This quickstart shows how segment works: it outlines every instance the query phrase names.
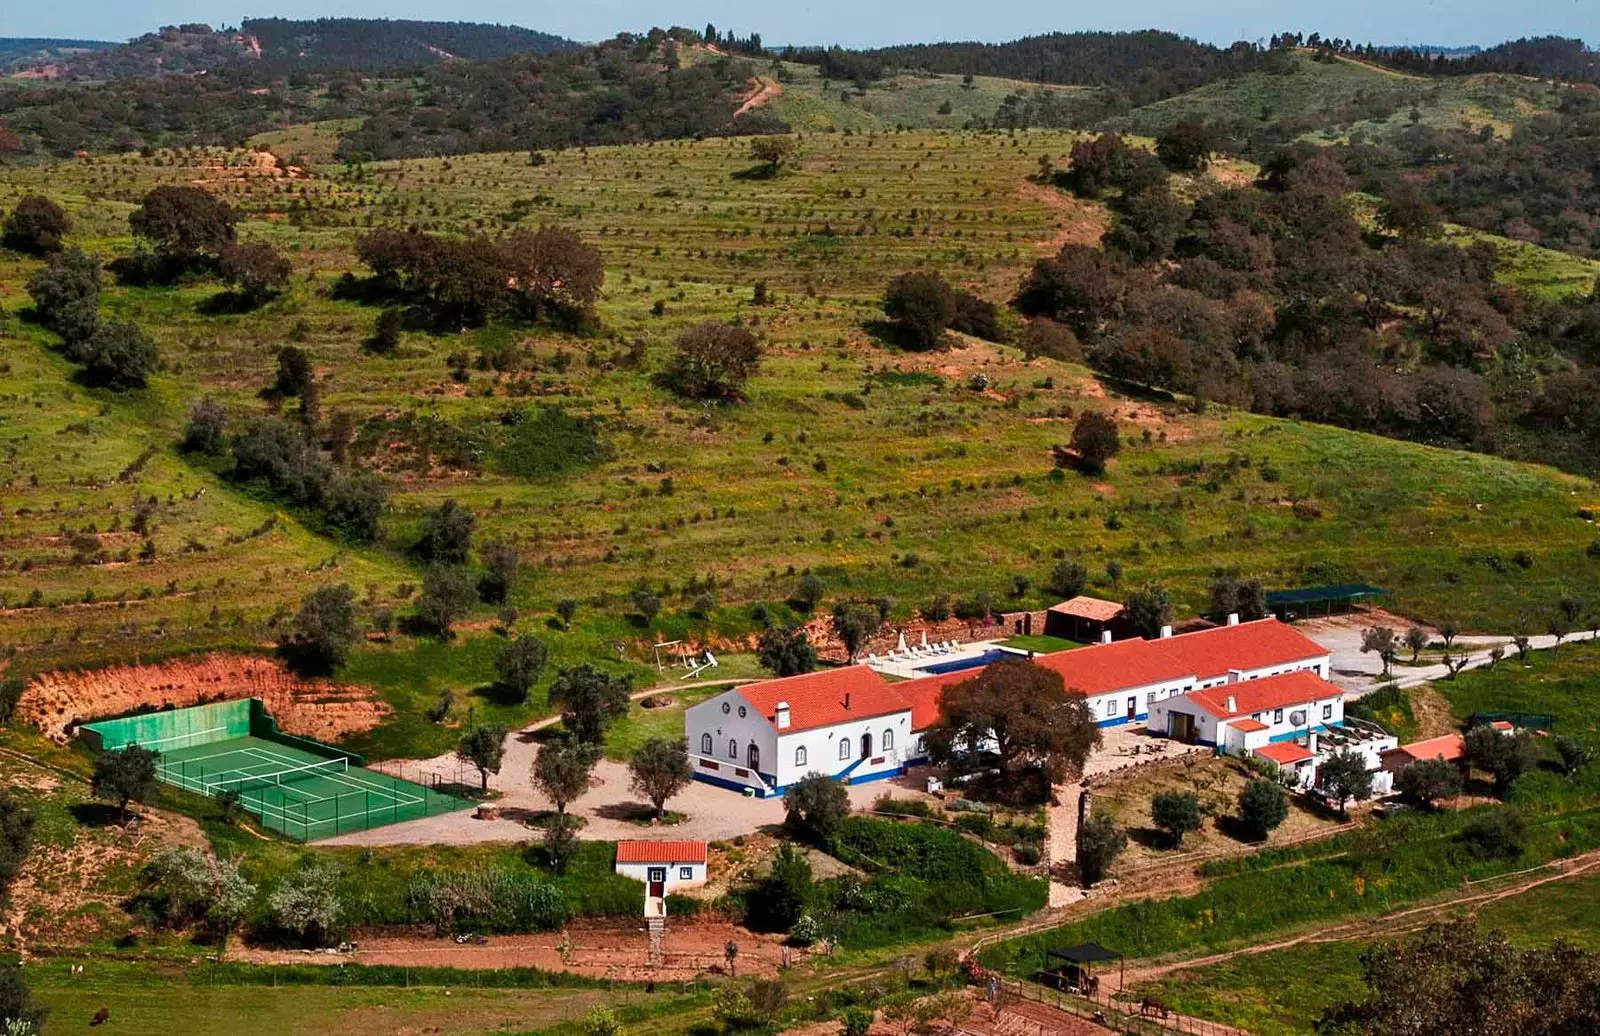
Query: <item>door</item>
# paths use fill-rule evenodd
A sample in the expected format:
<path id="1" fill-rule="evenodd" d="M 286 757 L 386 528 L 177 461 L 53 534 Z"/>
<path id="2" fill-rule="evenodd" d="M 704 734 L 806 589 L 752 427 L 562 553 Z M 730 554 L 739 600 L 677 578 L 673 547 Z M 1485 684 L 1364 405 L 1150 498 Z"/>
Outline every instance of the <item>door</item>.
<path id="1" fill-rule="evenodd" d="M 862 735 L 861 742 L 860 756 L 864 759 L 870 757 L 872 753 L 872 735 L 868 732 Z"/>
<path id="2" fill-rule="evenodd" d="M 662 898 L 665 894 L 665 884 L 667 871 L 666 867 L 649 867 L 648 872 L 648 895 L 652 898 Z"/>
<path id="3" fill-rule="evenodd" d="M 1137 710 L 1138 700 L 1137 696 L 1129 696 L 1127 700 L 1127 710 L 1129 722 L 1131 722 L 1137 717 Z"/>
<path id="4" fill-rule="evenodd" d="M 747 756 L 747 764 L 750 769 L 755 770 L 759 773 L 760 757 L 759 748 L 753 741 L 748 745 Z"/>
<path id="5" fill-rule="evenodd" d="M 1172 712 L 1169 715 L 1169 734 L 1176 739 L 1186 742 L 1193 742 L 1195 735 L 1194 718 L 1191 714 Z"/>

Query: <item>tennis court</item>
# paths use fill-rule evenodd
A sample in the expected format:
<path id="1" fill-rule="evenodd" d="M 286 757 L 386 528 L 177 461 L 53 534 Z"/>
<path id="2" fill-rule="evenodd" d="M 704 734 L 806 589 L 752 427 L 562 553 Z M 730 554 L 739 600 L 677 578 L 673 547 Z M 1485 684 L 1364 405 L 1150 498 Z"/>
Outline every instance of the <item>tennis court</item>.
<path id="1" fill-rule="evenodd" d="M 82 728 L 95 747 L 111 751 L 135 744 L 158 753 L 157 776 L 166 783 L 211 798 L 234 792 L 242 809 L 260 819 L 262 825 L 306 841 L 471 807 L 464 799 L 362 767 L 363 757 L 316 742 L 280 733 L 257 699 L 248 699 L 89 724 Z"/>

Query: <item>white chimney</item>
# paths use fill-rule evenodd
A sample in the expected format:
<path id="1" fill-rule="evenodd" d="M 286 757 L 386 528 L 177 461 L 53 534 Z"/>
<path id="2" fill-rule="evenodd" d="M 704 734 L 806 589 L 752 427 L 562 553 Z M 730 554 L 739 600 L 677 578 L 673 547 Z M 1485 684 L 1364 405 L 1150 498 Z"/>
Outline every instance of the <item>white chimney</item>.
<path id="1" fill-rule="evenodd" d="M 790 727 L 790 709 L 789 704 L 785 701 L 779 701 L 775 707 L 775 719 L 777 728 L 782 729 L 786 729 Z"/>
<path id="2" fill-rule="evenodd" d="M 1314 755 L 1318 752 L 1318 732 L 1312 730 L 1308 736 L 1308 741 L 1307 750 Z"/>
<path id="3" fill-rule="evenodd" d="M 1237 626 L 1240 622 L 1240 618 L 1238 613 L 1229 613 L 1227 617 L 1227 626 Z"/>
<path id="4" fill-rule="evenodd" d="M 1235 714 L 1238 710 L 1237 702 L 1235 696 L 1229 695 L 1226 699 L 1226 708 L 1229 714 Z"/>
<path id="5" fill-rule="evenodd" d="M 1160 639 L 1170 639 L 1173 635 L 1173 627 L 1170 625 L 1165 625 L 1161 627 L 1160 634 Z"/>
<path id="6" fill-rule="evenodd" d="M 1108 644 L 1112 643 L 1113 637 L 1111 630 L 1107 629 L 1102 631 L 1100 643 L 1104 644 Z"/>

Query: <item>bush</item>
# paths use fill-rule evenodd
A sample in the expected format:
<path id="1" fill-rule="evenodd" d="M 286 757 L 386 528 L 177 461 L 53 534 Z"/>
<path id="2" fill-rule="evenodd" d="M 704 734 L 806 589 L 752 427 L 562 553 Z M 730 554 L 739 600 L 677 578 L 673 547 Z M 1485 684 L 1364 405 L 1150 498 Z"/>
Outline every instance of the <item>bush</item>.
<path id="1" fill-rule="evenodd" d="M 1192 792 L 1167 791 L 1156 793 L 1152 799 L 1151 807 L 1153 823 L 1171 838 L 1174 846 L 1180 846 L 1186 834 L 1201 827 L 1202 818 L 1198 796 Z"/>
<path id="2" fill-rule="evenodd" d="M 802 835 L 820 844 L 830 837 L 850 812 L 848 794 L 840 783 L 823 774 L 812 772 L 790 786 L 785 793 L 786 824 Z"/>
<path id="3" fill-rule="evenodd" d="M 663 386 L 686 399 L 730 401 L 742 400 L 744 386 L 759 364 L 763 350 L 755 335 L 746 328 L 718 322 L 706 322 L 685 329 L 677 338 L 674 353 L 659 378 Z"/>
<path id="4" fill-rule="evenodd" d="M 1288 817 L 1289 805 L 1288 798 L 1284 789 L 1275 781 L 1264 778 L 1256 778 L 1249 781 L 1240 793 L 1239 804 L 1241 822 L 1249 837 L 1255 840 L 1263 840 Z"/>
<path id="5" fill-rule="evenodd" d="M 1447 798 L 1459 793 L 1463 784 L 1461 772 L 1455 765 L 1440 758 L 1418 760 L 1408 765 L 1400 772 L 1395 782 L 1396 789 L 1406 801 L 1416 804 L 1430 806 L 1438 799 Z"/>
<path id="6" fill-rule="evenodd" d="M 1019 910 L 1024 915 L 1042 907 L 1047 897 L 1047 882 L 1013 873 L 996 855 L 955 832 L 931 825 L 880 820 L 854 815 L 843 820 L 829 842 L 829 853 L 854 866 L 892 872 L 874 882 L 881 909 L 891 907 L 897 890 L 937 918 L 948 918 L 964 914 Z M 914 879 L 915 886 L 908 886 L 905 879 Z"/>
<path id="7" fill-rule="evenodd" d="M 463 568 L 438 565 L 433 565 L 424 574 L 422 593 L 417 602 L 416 620 L 423 628 L 441 636 L 449 636 L 455 622 L 468 613 L 477 599 L 476 590 L 468 573 Z"/>
<path id="8" fill-rule="evenodd" d="M 440 934 L 473 933 L 513 933 L 557 930 L 570 916 L 561 889 L 534 876 L 505 869 L 485 867 L 461 871 L 429 870 L 412 877 L 407 895 L 417 917 L 433 925 Z"/>
<path id="9" fill-rule="evenodd" d="M 1104 471 L 1106 462 L 1120 452 L 1121 441 L 1115 420 L 1098 411 L 1091 410 L 1083 412 L 1075 424 L 1070 444 L 1077 455 L 1079 465 L 1086 473 L 1097 474 Z"/>
<path id="10" fill-rule="evenodd" d="M 1085 820 L 1080 826 L 1077 837 L 1076 857 L 1081 879 L 1085 886 L 1091 886 L 1103 879 L 1113 863 L 1126 846 L 1127 840 L 1126 834 L 1110 817 L 1103 814 L 1097 814 Z"/>
<path id="11" fill-rule="evenodd" d="M 190 409 L 181 445 L 183 451 L 212 455 L 219 455 L 226 450 L 226 412 L 219 402 L 209 396 L 196 401 Z"/>
<path id="12" fill-rule="evenodd" d="M 1509 860 L 1518 858 L 1525 851 L 1528 835 L 1528 826 L 1522 815 L 1509 808 L 1492 808 L 1474 815 L 1462 829 L 1459 838 L 1471 855 L 1480 859 L 1492 859 Z"/>
<path id="13" fill-rule="evenodd" d="M 225 246 L 221 252 L 218 270 L 223 283 L 236 289 L 239 297 L 248 307 L 257 306 L 279 293 L 288 285 L 292 270 L 290 262 L 269 245 L 257 242 Z"/>
<path id="14" fill-rule="evenodd" d="M 106 321 L 100 323 L 89 338 L 69 347 L 69 354 L 84 365 L 84 378 L 88 383 L 118 391 L 146 387 L 149 377 L 159 368 L 159 357 L 153 338 L 134 323 L 122 321 Z"/>
<path id="15" fill-rule="evenodd" d="M 72 230 L 72 223 L 66 212 L 51 199 L 38 195 L 27 195 L 20 199 L 5 221 L 2 241 L 6 247 L 36 255 L 40 255 L 61 249 L 65 236 Z"/>
<path id="16" fill-rule="evenodd" d="M 939 275 L 928 273 L 907 273 L 894 278 L 888 285 L 883 304 L 884 313 L 895 323 L 908 347 L 923 350 L 932 349 L 940 344 L 944 332 L 956 315 L 955 297 L 949 285 Z"/>
<path id="17" fill-rule="evenodd" d="M 27 289 L 33 301 L 36 318 L 41 325 L 54 332 L 70 345 L 90 339 L 99 324 L 98 304 L 101 290 L 100 260 L 75 248 L 70 248 L 51 257 L 49 264 L 35 273 L 28 281 Z"/>

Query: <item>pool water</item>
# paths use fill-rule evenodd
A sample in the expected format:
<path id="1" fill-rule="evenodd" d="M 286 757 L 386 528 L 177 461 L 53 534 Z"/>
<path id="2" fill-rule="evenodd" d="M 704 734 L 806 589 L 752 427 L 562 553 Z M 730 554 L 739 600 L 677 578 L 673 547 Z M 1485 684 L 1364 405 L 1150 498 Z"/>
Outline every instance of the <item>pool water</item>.
<path id="1" fill-rule="evenodd" d="M 1001 649 L 995 648 L 986 651 L 980 655 L 917 667 L 916 672 L 928 675 L 937 675 L 985 666 L 994 661 L 1011 653 Z"/>

